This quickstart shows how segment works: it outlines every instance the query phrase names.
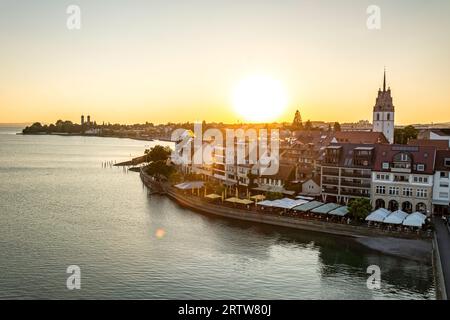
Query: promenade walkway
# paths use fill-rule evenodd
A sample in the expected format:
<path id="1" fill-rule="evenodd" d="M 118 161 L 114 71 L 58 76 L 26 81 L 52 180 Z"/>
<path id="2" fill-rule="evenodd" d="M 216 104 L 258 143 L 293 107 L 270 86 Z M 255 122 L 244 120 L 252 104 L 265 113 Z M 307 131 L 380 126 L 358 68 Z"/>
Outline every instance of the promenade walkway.
<path id="1" fill-rule="evenodd" d="M 441 262 L 444 281 L 446 289 L 447 298 L 450 298 L 450 232 L 444 222 L 441 218 L 435 218 L 434 221 L 436 235 L 440 258 Z"/>

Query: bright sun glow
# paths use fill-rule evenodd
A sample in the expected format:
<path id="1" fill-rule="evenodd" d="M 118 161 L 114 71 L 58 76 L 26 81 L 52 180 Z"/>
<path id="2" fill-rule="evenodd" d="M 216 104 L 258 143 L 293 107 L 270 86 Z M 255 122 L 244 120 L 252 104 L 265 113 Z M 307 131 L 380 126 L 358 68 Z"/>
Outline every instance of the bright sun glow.
<path id="1" fill-rule="evenodd" d="M 281 82 L 275 80 L 264 76 L 253 76 L 244 79 L 238 84 L 233 93 L 233 104 L 235 111 L 247 121 L 256 122 L 267 122 L 276 121 L 278 116 L 283 112 L 287 105 L 287 98 L 286 93 Z"/>

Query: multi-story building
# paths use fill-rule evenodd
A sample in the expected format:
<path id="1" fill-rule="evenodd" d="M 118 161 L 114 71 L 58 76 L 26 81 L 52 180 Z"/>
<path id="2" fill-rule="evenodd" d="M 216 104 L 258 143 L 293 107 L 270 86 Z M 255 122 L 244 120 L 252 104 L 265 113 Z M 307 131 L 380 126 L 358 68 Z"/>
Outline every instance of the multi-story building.
<path id="1" fill-rule="evenodd" d="M 361 144 L 334 144 L 326 147 L 321 163 L 321 177 L 322 197 L 323 201 L 327 202 L 348 203 L 349 199 L 360 198 L 370 198 L 371 188 L 371 174 L 375 157 L 375 145 Z"/>
<path id="2" fill-rule="evenodd" d="M 450 150 L 439 150 L 436 152 L 435 171 L 434 177 L 433 196 L 432 202 L 433 204 L 433 213 L 438 214 L 444 214 L 446 215 L 450 213 Z"/>
<path id="3" fill-rule="evenodd" d="M 432 146 L 383 145 L 379 145 L 377 148 L 376 158 L 372 175 L 372 204 L 374 208 L 386 208 L 392 211 L 400 209 L 406 212 L 420 211 L 426 213 L 431 213 L 432 207 L 433 181 L 435 159 L 436 157 L 436 148 Z"/>

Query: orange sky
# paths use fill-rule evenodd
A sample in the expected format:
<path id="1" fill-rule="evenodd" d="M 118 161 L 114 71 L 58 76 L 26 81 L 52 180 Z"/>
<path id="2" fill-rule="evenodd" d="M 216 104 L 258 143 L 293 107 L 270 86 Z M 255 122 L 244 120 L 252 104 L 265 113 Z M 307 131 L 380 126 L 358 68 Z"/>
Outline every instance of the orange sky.
<path id="1" fill-rule="evenodd" d="M 392 88 L 397 124 L 440 122 L 450 121 L 450 41 L 448 36 L 450 9 L 449 1 L 433 1 L 433 5 L 419 1 L 378 1 L 382 11 L 382 29 L 377 31 L 366 29 L 367 1 L 284 1 L 184 1 L 141 3 L 116 2 L 112 4 L 102 0 L 92 1 L 78 1 L 82 10 L 82 31 L 67 31 L 65 24 L 65 4 L 51 1 L 28 2 L 6 1 L 0 13 L 0 123 L 23 122 L 54 122 L 60 118 L 78 122 L 81 114 L 89 115 L 98 122 L 142 123 L 146 121 L 158 123 L 202 120 L 224 122 L 245 121 L 232 108 L 232 92 L 241 79 L 257 74 L 266 76 L 283 83 L 289 104 L 276 121 L 291 121 L 298 107 L 304 119 L 346 122 L 372 118 L 372 109 L 378 89 L 381 85 L 383 68 L 387 65 L 388 83 Z"/>

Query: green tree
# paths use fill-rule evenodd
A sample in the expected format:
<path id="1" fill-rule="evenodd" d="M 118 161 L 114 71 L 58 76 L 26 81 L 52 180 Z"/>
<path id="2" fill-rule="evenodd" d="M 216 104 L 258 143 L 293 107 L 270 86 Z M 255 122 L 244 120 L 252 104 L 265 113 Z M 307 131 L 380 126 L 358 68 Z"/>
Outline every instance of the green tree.
<path id="1" fill-rule="evenodd" d="M 167 165 L 165 160 L 160 160 L 158 161 L 154 161 L 149 164 L 146 168 L 146 170 L 147 174 L 154 177 L 158 179 L 160 179 L 164 177 L 168 180 L 175 171 L 174 167 L 172 166 Z"/>
<path id="2" fill-rule="evenodd" d="M 283 194 L 278 192 L 267 192 L 266 195 L 266 199 L 271 201 L 281 199 L 283 198 Z"/>
<path id="3" fill-rule="evenodd" d="M 360 219 L 365 219 L 369 214 L 372 210 L 372 206 L 369 199 L 365 198 L 357 198 L 350 200 L 350 201 L 348 205 L 349 215 L 350 215 L 355 218 Z"/>
<path id="4" fill-rule="evenodd" d="M 153 147 L 153 148 L 145 150 L 145 154 L 147 155 L 147 162 L 166 161 L 169 157 L 171 154 L 171 150 L 170 148 L 166 146 L 166 147 L 159 145 L 157 145 Z"/>
<path id="5" fill-rule="evenodd" d="M 418 134 L 418 130 L 413 126 L 412 125 L 408 125 L 402 129 L 395 129 L 394 133 L 394 137 L 395 143 L 402 144 L 407 144 L 409 140 L 413 139 L 417 139 Z"/>

